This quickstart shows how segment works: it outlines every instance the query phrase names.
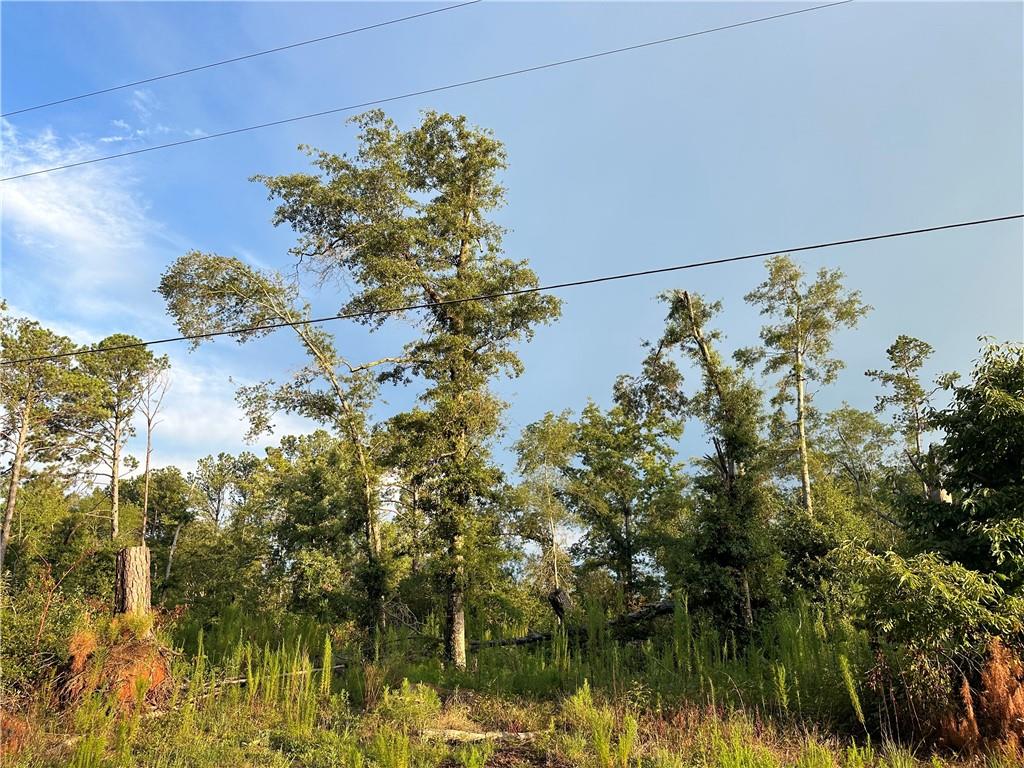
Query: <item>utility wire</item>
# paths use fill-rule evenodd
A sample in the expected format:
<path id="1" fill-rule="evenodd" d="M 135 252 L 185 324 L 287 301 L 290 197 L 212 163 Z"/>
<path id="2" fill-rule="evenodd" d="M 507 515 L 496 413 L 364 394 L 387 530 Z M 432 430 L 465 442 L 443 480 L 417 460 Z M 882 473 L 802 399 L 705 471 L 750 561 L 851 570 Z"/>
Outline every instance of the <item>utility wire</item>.
<path id="1" fill-rule="evenodd" d="M 669 273 L 696 268 L 737 262 L 784 254 L 797 253 L 947 230 L 957 229 L 1020 219 L 1024 219 L 1024 212 L 1009 215 L 845 239 L 676 265 L 493 293 L 378 309 L 338 314 L 295 321 L 284 321 L 241 328 L 100 347 L 86 348 L 78 351 L 10 360 L 0 363 L 4 366 L 28 363 L 184 341 L 268 331 L 286 327 L 304 326 L 339 320 L 371 318 L 377 316 L 502 298 L 653 275 Z"/>
<path id="2" fill-rule="evenodd" d="M 0 182 L 4 182 L 76 167 L 238 134 L 387 103 L 511 77 L 665 44 L 695 37 L 847 4 L 854 0 L 840 0 L 835 2 L 743 21 L 735 23 L 594 53 L 444 85 L 302 115 L 142 148 L 27 172 L 0 178 Z"/>
<path id="3" fill-rule="evenodd" d="M 476 4 L 482 0 L 470 0 L 464 2 L 343 31 L 273 48 L 192 67 L 92 91 L 2 113 L 0 117 L 8 117 L 53 106 L 154 82 L 283 51 L 400 23 Z"/>

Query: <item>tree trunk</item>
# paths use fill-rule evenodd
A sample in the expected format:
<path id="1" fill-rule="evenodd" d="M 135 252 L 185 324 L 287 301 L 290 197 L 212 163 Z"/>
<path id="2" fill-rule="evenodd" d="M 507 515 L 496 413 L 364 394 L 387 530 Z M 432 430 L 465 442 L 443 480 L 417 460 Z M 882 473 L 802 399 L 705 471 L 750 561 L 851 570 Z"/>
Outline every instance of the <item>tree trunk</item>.
<path id="1" fill-rule="evenodd" d="M 113 439 L 111 469 L 111 539 L 116 540 L 119 535 L 119 471 L 121 447 L 121 426 L 119 421 L 115 421 L 113 433 Z"/>
<path id="2" fill-rule="evenodd" d="M 634 606 L 634 560 L 633 545 L 631 525 L 631 508 L 627 507 L 624 514 L 624 541 L 626 561 L 625 582 L 624 586 L 625 600 L 627 610 L 631 610 Z"/>
<path id="3" fill-rule="evenodd" d="M 550 519 L 551 553 L 553 574 L 553 585 L 556 592 L 560 587 L 558 568 L 558 548 L 556 527 L 553 515 Z"/>
<path id="4" fill-rule="evenodd" d="M 378 656 L 386 624 L 384 605 L 385 593 L 385 578 L 384 567 L 381 561 L 381 540 L 380 525 L 376 507 L 376 494 L 368 474 L 365 474 L 365 488 L 366 539 L 368 560 L 367 591 L 373 625 L 374 659 Z"/>
<path id="5" fill-rule="evenodd" d="M 117 555 L 115 575 L 115 614 L 128 613 L 144 615 L 149 613 L 151 601 L 150 568 L 150 553 L 148 547 L 141 545 L 121 549 Z"/>
<path id="6" fill-rule="evenodd" d="M 148 519 L 148 506 L 150 486 L 151 452 L 152 454 L 152 419 L 147 417 L 147 430 L 145 460 L 144 477 L 143 511 L 141 529 L 141 543 L 145 545 L 145 541 Z"/>
<path id="7" fill-rule="evenodd" d="M 161 596 L 168 584 L 171 573 L 173 559 L 179 539 L 179 535 L 183 525 L 184 524 L 179 522 L 175 529 L 171 544 L 168 551 L 168 556 L 163 581 L 161 587 Z"/>
<path id="8" fill-rule="evenodd" d="M 744 614 L 747 628 L 752 628 L 754 623 L 753 618 L 751 594 L 748 575 L 745 569 L 742 575 L 742 584 L 744 600 Z"/>
<path id="9" fill-rule="evenodd" d="M 809 462 L 806 435 L 806 424 L 804 380 L 804 368 L 802 351 L 798 347 L 796 351 L 796 360 L 795 371 L 797 396 L 796 400 L 797 412 L 798 442 L 801 471 L 801 483 L 804 508 L 808 515 L 813 514 L 813 508 L 809 470 Z"/>
<path id="10" fill-rule="evenodd" d="M 445 655 L 447 661 L 457 669 L 464 670 L 467 664 L 464 604 L 464 558 L 462 552 L 462 534 L 455 534 L 450 544 L 452 562 L 448 588 L 448 597 L 446 609 L 446 622 Z"/>
<path id="11" fill-rule="evenodd" d="M 22 469 L 24 462 L 25 445 L 27 441 L 32 397 L 30 393 L 26 399 L 25 407 L 22 416 L 22 422 L 19 430 L 15 454 L 10 477 L 2 530 L 0 534 L 0 571 L 2 571 L 5 557 L 12 531 L 13 520 Z"/>

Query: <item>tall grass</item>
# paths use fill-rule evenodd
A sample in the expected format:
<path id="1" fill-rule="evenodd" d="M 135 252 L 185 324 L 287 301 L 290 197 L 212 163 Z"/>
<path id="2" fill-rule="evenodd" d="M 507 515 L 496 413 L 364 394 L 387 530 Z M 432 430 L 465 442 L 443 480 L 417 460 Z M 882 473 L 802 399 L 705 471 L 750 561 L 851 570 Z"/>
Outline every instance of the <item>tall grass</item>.
<path id="1" fill-rule="evenodd" d="M 621 642 L 609 633 L 604 614 L 591 608 L 587 613 L 587 633 L 580 639 L 557 632 L 550 642 L 529 648 L 482 648 L 468 672 L 445 671 L 434 661 L 406 666 L 404 674 L 411 680 L 539 697 L 571 693 L 587 682 L 617 701 L 644 690 L 648 699 L 744 710 L 756 715 L 789 722 L 811 721 L 863 734 L 865 721 L 863 675 L 873 661 L 866 637 L 840 617 L 831 617 L 809 603 L 801 603 L 778 615 L 744 646 L 691 614 L 685 600 L 679 600 L 668 629 L 643 642 Z"/>
<path id="2" fill-rule="evenodd" d="M 449 748 L 423 742 L 414 735 L 444 717 L 445 706 L 436 690 L 474 689 L 481 695 L 559 700 L 547 747 L 561 751 L 569 762 L 611 768 L 646 766 L 709 768 L 900 768 L 914 764 L 912 755 L 889 746 L 877 753 L 867 746 L 824 745 L 809 737 L 784 761 L 750 724 L 769 722 L 799 735 L 814 723 L 864 734 L 862 677 L 872 658 L 865 639 L 842 621 L 804 603 L 779 616 L 745 646 L 693 616 L 681 599 L 670 621 L 647 641 L 626 643 L 610 633 L 603 612 L 588 610 L 586 638 L 559 632 L 536 647 L 488 648 L 478 652 L 467 671 L 446 670 L 436 658 L 412 662 L 415 640 L 392 632 L 383 647 L 389 650 L 377 663 L 364 663 L 359 646 L 335 645 L 330 634 L 314 623 L 227 614 L 215 626 L 183 625 L 178 634 L 187 651 L 175 657 L 173 675 L 177 683 L 161 717 L 150 718 L 140 706 L 125 710 L 97 695 L 83 700 L 63 726 L 69 734 L 64 764 L 78 767 L 247 765 L 366 768 L 401 768 L 440 763 L 485 766 L 493 748 L 483 745 Z M 684 759 L 649 735 L 654 720 L 689 707 L 712 724 Z M 23 766 L 53 763 L 26 758 Z"/>

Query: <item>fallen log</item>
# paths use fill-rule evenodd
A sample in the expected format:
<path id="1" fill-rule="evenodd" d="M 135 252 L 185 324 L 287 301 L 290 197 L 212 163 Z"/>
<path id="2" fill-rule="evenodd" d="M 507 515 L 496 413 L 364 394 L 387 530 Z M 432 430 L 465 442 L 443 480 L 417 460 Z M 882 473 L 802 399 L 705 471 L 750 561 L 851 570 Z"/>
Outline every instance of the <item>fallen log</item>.
<path id="1" fill-rule="evenodd" d="M 664 600 L 659 602 L 648 604 L 628 613 L 607 621 L 606 625 L 617 637 L 628 637 L 636 626 L 673 612 L 676 604 L 671 600 Z M 474 650 L 495 647 L 509 647 L 529 645 L 551 641 L 554 633 L 548 632 L 542 633 L 532 632 L 524 636 L 499 640 L 470 642 L 470 647 Z M 588 631 L 587 627 L 570 627 L 566 629 L 569 638 L 583 642 L 587 640 Z"/>
<path id="2" fill-rule="evenodd" d="M 420 736 L 425 739 L 443 740 L 448 743 L 464 743 L 484 741 L 508 741 L 529 742 L 536 738 L 544 732 L 522 732 L 490 731 L 480 732 L 451 729 L 441 729 L 425 728 L 420 731 Z"/>

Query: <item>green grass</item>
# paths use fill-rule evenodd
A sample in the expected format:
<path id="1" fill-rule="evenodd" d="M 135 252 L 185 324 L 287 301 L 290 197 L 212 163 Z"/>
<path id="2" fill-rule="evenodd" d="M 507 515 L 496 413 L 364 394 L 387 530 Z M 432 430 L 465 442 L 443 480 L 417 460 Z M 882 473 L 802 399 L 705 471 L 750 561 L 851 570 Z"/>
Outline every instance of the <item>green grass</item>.
<path id="1" fill-rule="evenodd" d="M 506 747 L 488 742 L 447 746 L 424 736 L 428 729 L 527 730 L 536 732 L 532 749 L 569 765 L 620 768 L 902 768 L 930 765 L 899 745 L 882 743 L 877 750 L 863 739 L 870 712 L 862 709 L 860 681 L 869 652 L 856 632 L 805 605 L 779 618 L 758 641 L 743 648 L 693 619 L 681 602 L 665 634 L 651 641 L 623 645 L 607 634 L 601 617 L 591 616 L 588 644 L 573 643 L 564 635 L 536 648 L 492 648 L 475 655 L 469 672 L 446 671 L 435 659 L 412 662 L 411 641 L 396 633 L 387 640 L 390 653 L 375 664 L 363 663 L 358 646 L 335 643 L 322 626 L 283 623 L 275 641 L 270 640 L 271 619 L 255 618 L 250 635 L 245 619 L 231 613 L 212 628 L 186 624 L 177 635 L 185 651 L 174 658 L 174 690 L 154 713 L 139 707 L 126 712 L 96 694 L 61 712 L 51 710 L 52 692 L 39 688 L 29 746 L 5 764 L 13 767 L 72 766 L 84 768 L 258 766 L 301 768 L 424 768 L 443 765 L 484 768 Z"/>

